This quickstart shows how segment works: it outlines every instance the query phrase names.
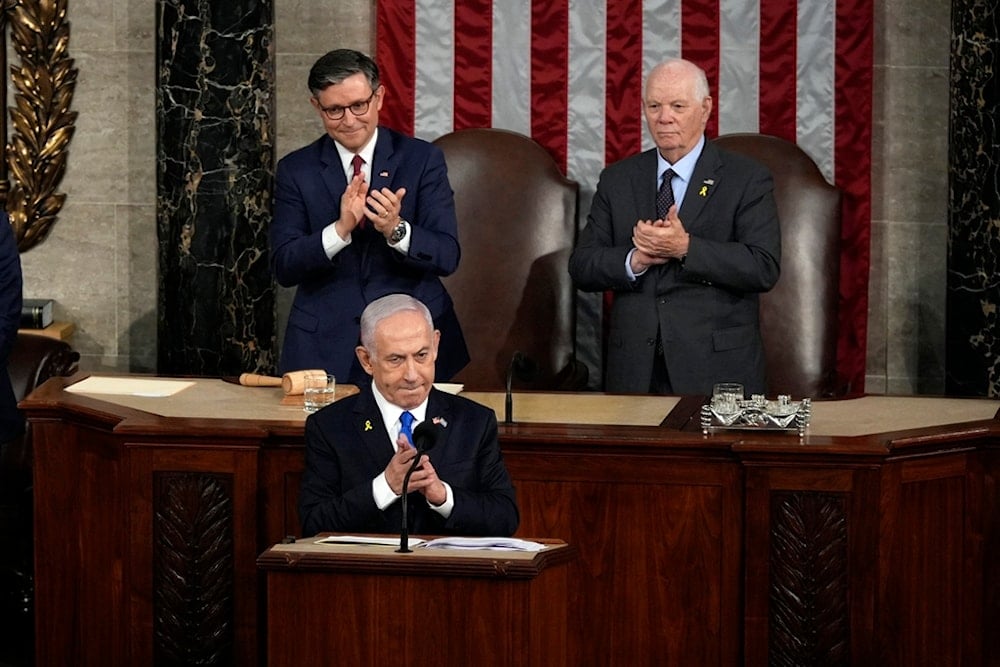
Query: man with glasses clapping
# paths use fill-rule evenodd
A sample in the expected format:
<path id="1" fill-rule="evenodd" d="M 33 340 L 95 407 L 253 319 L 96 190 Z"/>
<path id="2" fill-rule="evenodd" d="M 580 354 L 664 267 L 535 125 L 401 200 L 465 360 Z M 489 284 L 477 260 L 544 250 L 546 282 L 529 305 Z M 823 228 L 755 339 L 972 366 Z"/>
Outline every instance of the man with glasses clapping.
<path id="1" fill-rule="evenodd" d="M 356 50 L 340 49 L 325 54 L 311 68 L 308 80 L 310 100 L 327 132 L 318 140 L 281 158 L 276 169 L 273 218 L 270 230 L 270 263 L 278 284 L 297 288 L 289 316 L 279 363 L 279 373 L 320 367 L 335 375 L 340 382 L 359 384 L 369 381 L 354 353 L 358 341 L 360 315 L 368 303 L 389 293 L 408 293 L 428 305 L 441 338 L 435 376 L 441 381 L 449 380 L 468 363 L 469 356 L 453 304 L 440 279 L 456 271 L 460 256 L 454 200 L 442 151 L 429 143 L 378 125 L 379 113 L 387 94 L 374 60 Z"/>

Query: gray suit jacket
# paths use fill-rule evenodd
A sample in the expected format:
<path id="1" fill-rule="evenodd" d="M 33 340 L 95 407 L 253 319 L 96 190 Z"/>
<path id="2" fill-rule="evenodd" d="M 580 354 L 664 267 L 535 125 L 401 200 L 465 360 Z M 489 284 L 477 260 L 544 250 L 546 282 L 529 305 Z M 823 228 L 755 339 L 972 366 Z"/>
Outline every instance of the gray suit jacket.
<path id="1" fill-rule="evenodd" d="M 691 238 L 685 262 L 673 261 L 651 268 L 632 283 L 625 272 L 625 260 L 633 246 L 631 238 L 634 225 L 641 219 L 655 219 L 656 175 L 656 148 L 610 165 L 602 172 L 586 225 L 569 262 L 569 270 L 578 288 L 588 291 L 614 291 L 606 355 L 605 390 L 612 392 L 648 392 L 658 328 L 662 337 L 666 364 L 675 394 L 710 394 L 714 382 L 741 381 L 748 393 L 763 393 L 766 387 L 763 348 L 760 335 L 758 294 L 774 287 L 780 272 L 780 231 L 770 172 L 760 163 L 706 142 L 681 206 L 680 217 Z"/>

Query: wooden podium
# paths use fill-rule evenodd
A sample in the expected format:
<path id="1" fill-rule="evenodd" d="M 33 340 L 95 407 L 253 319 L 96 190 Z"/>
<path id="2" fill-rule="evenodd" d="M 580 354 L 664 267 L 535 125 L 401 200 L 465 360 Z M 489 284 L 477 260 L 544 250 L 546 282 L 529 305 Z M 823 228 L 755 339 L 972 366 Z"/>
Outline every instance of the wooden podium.
<path id="1" fill-rule="evenodd" d="M 567 665 L 567 566 L 576 549 L 558 540 L 539 540 L 548 546 L 538 552 L 425 549 L 419 547 L 407 554 L 396 553 L 397 546 L 332 544 L 316 544 L 317 538 L 307 538 L 291 544 L 278 544 L 265 551 L 256 561 L 266 580 L 267 663 L 270 667 L 336 665 L 383 667 L 430 665 Z"/>

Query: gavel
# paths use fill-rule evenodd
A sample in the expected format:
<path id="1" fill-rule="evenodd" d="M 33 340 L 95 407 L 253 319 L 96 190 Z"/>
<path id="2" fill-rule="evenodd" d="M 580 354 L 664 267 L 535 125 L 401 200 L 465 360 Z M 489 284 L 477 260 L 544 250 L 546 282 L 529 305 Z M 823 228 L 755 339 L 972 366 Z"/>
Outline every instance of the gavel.
<path id="1" fill-rule="evenodd" d="M 249 373 L 244 373 L 239 376 L 239 384 L 245 386 L 262 387 L 274 387 L 281 386 L 285 395 L 300 395 L 304 393 L 304 379 L 307 375 L 320 374 L 326 374 L 326 370 L 318 369 L 309 369 L 285 373 L 282 377 L 278 377 Z"/>

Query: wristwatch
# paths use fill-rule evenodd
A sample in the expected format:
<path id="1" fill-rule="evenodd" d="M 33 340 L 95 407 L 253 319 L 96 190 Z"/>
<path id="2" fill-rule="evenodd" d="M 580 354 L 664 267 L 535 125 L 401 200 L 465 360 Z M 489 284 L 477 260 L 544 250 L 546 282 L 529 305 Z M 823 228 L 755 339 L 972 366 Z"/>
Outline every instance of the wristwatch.
<path id="1" fill-rule="evenodd" d="M 388 243 L 392 245 L 396 245 L 404 239 L 407 233 L 408 226 L 408 222 L 402 219 L 399 222 L 392 232 L 388 239 Z"/>

